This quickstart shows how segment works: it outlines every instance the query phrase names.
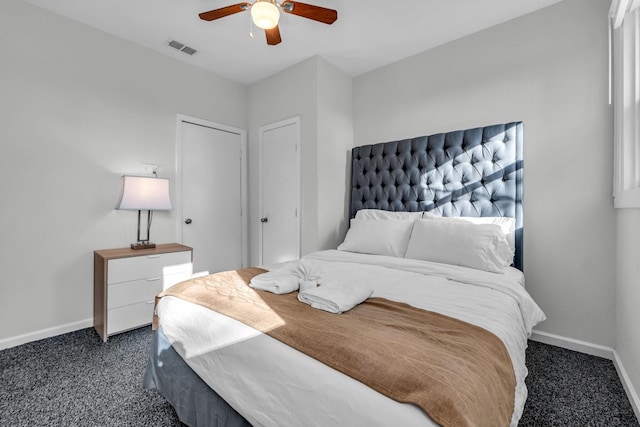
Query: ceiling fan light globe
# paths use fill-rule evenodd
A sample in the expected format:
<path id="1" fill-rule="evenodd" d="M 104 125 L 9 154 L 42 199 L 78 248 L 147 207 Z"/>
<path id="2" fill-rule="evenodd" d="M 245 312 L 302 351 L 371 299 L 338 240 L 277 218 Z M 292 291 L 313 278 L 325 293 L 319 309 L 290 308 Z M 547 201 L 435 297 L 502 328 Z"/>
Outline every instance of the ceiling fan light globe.
<path id="1" fill-rule="evenodd" d="M 254 24 L 258 27 L 266 30 L 276 27 L 278 24 L 280 13 L 277 6 L 269 1 L 258 1 L 253 4 L 250 11 Z"/>

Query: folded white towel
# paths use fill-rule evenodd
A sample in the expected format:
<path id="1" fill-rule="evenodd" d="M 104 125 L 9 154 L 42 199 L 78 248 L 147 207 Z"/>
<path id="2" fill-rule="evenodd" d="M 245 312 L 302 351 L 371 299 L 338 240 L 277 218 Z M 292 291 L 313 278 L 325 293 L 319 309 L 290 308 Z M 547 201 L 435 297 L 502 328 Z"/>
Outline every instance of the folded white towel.
<path id="1" fill-rule="evenodd" d="M 297 276 L 290 274 L 274 273 L 268 272 L 266 273 L 260 274 L 253 277 L 250 282 L 250 287 L 261 290 L 267 291 L 276 294 L 283 294 L 292 292 L 299 289 L 299 279 Z"/>
<path id="2" fill-rule="evenodd" d="M 300 282 L 299 287 L 300 292 L 303 292 L 307 290 L 313 288 L 317 288 L 318 284 L 316 279 L 311 279 L 309 280 L 304 280 Z"/>
<path id="3" fill-rule="evenodd" d="M 373 291 L 371 287 L 362 285 L 354 286 L 326 286 L 320 285 L 316 287 L 309 287 L 306 289 L 302 289 L 298 295 L 298 299 L 302 302 L 311 305 L 311 307 L 337 314 L 347 311 L 366 300 L 372 295 Z"/>

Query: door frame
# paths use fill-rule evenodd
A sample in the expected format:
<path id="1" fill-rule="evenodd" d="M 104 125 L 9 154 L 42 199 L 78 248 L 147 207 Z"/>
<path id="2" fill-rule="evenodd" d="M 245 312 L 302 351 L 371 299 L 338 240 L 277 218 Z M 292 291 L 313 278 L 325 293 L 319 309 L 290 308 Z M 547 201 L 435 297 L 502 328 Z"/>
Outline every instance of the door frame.
<path id="1" fill-rule="evenodd" d="M 235 134 L 240 135 L 241 165 L 241 223 L 242 267 L 248 267 L 248 209 L 247 182 L 247 131 L 243 129 L 238 128 L 221 124 L 207 120 L 181 114 L 177 114 L 176 119 L 176 183 L 175 187 L 176 191 L 176 236 L 178 241 L 182 243 L 183 236 L 182 229 L 183 216 L 182 195 L 182 182 L 181 151 L 183 142 L 181 137 L 182 133 L 182 126 L 186 123 L 190 125 L 197 125 Z"/>
<path id="2" fill-rule="evenodd" d="M 268 131 L 290 125 L 297 125 L 298 133 L 298 137 L 296 153 L 296 163 L 297 186 L 296 190 L 297 196 L 297 217 L 296 215 L 297 222 L 296 226 L 297 236 L 296 243 L 297 245 L 296 252 L 299 259 L 301 252 L 301 181 L 301 135 L 300 116 L 295 116 L 290 118 L 262 126 L 258 128 L 258 194 L 259 214 L 258 219 L 263 218 L 263 186 L 262 182 L 263 162 L 263 134 Z M 263 226 L 261 222 L 259 228 L 258 239 L 259 251 L 258 255 L 259 259 L 258 263 L 262 266 L 263 260 Z"/>

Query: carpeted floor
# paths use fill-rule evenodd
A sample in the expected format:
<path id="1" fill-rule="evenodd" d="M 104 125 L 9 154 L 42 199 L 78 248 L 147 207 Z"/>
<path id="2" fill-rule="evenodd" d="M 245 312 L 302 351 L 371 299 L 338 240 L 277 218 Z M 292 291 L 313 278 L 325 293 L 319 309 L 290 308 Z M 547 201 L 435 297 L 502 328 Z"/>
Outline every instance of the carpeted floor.
<path id="1" fill-rule="evenodd" d="M 103 344 L 94 330 L 90 328 L 5 350 L 0 351 L 0 426 L 182 426 L 172 408 L 158 393 L 142 389 L 142 378 L 152 331 L 147 327 L 111 337 L 108 342 Z M 520 426 L 639 426 L 611 361 L 530 341 L 527 355 L 529 396 Z"/>
<path id="2" fill-rule="evenodd" d="M 639 426 L 638 422 L 620 381 L 612 361 L 536 342 L 529 341 L 526 360 L 529 374 L 526 380 L 529 394 L 519 426 L 603 426 Z"/>
<path id="3" fill-rule="evenodd" d="M 150 326 L 110 337 L 107 343 L 103 343 L 92 327 L 86 329 L 0 351 L 0 426 L 8 426 L 177 426 L 181 425 L 173 409 L 160 394 L 142 389 L 142 379 L 152 335 Z"/>

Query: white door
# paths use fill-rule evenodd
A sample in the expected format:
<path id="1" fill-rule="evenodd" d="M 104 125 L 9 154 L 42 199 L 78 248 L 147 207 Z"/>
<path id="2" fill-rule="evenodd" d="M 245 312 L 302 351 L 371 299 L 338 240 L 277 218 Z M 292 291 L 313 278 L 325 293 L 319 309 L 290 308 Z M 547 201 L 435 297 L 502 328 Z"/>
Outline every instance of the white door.
<path id="1" fill-rule="evenodd" d="M 264 265 L 300 258 L 300 215 L 299 196 L 300 188 L 299 183 L 300 177 L 299 158 L 300 126 L 299 117 L 290 119 L 259 128 L 260 160 L 260 188 L 261 216 L 260 263 Z"/>
<path id="2" fill-rule="evenodd" d="M 245 244 L 246 231 L 243 218 L 245 186 L 243 159 L 244 146 L 246 139 L 245 131 L 227 127 L 204 121 L 179 115 L 178 122 L 178 234 L 183 244 L 193 247 L 194 275 L 241 268 L 246 265 Z"/>

